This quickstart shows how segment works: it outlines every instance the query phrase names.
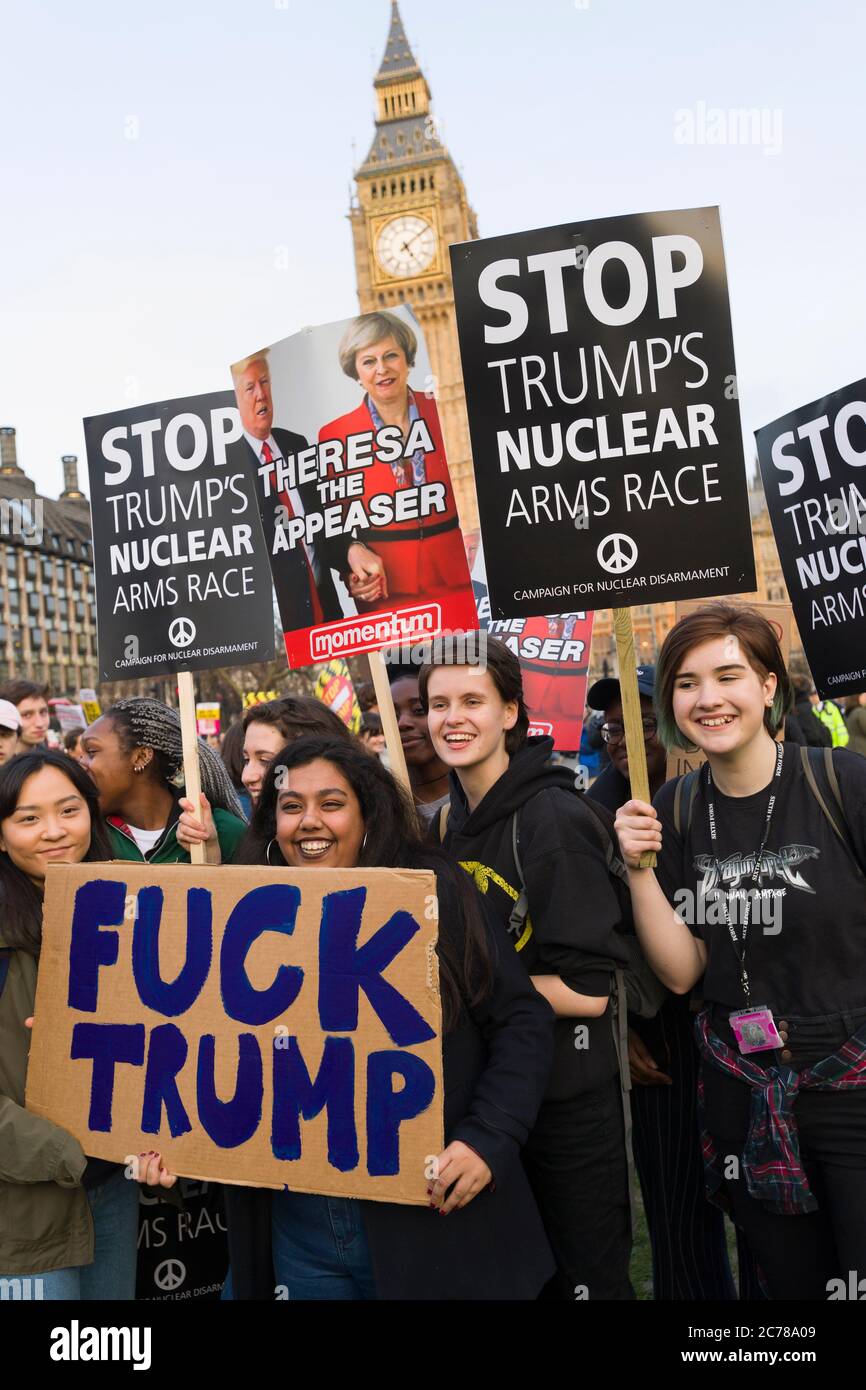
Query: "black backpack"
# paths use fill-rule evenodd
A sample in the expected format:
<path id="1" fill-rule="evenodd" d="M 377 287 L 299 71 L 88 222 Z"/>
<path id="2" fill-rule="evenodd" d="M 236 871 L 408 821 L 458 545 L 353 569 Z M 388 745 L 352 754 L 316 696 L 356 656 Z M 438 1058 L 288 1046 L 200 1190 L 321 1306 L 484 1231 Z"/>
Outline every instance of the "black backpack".
<path id="1" fill-rule="evenodd" d="M 857 854 L 844 808 L 838 778 L 833 761 L 833 747 L 819 747 L 800 745 L 798 749 L 808 786 L 837 838 L 847 849 L 860 877 L 866 879 L 866 874 Z M 673 812 L 674 828 L 684 843 L 692 822 L 695 795 L 702 768 L 696 768 L 680 778 L 675 789 Z"/>

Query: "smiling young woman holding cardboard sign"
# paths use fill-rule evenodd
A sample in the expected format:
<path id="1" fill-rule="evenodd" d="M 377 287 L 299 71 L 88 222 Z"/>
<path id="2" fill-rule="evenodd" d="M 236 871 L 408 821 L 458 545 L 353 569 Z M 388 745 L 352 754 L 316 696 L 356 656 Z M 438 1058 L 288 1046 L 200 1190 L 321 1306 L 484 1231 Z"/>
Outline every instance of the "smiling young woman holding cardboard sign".
<path id="1" fill-rule="evenodd" d="M 553 1267 L 549 1250 L 518 1156 L 533 1123 L 550 1068 L 553 1019 L 545 1002 L 532 990 L 511 953 L 498 950 L 472 886 L 444 854 L 420 843 L 410 805 L 390 774 L 373 758 L 348 742 L 305 738 L 284 749 L 267 776 L 240 859 L 244 862 L 339 868 L 361 867 L 432 868 L 436 871 L 440 935 L 437 949 L 443 1005 L 446 1148 L 418 1173 L 419 1193 L 427 1187 L 429 1207 L 227 1187 L 226 1193 L 234 1298 L 274 1298 L 274 1278 L 289 1299 L 534 1299 Z"/>

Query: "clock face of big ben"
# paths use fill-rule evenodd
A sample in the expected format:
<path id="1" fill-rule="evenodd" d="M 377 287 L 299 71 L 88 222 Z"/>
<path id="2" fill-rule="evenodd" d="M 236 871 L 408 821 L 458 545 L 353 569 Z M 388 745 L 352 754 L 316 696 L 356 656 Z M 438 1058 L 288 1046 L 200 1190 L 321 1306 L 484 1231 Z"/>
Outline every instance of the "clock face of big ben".
<path id="1" fill-rule="evenodd" d="M 379 231 L 375 245 L 376 255 L 380 265 L 387 273 L 397 278 L 406 278 L 421 274 L 427 270 L 436 256 L 437 242 L 435 229 L 424 217 L 414 214 L 404 214 L 391 219 Z"/>

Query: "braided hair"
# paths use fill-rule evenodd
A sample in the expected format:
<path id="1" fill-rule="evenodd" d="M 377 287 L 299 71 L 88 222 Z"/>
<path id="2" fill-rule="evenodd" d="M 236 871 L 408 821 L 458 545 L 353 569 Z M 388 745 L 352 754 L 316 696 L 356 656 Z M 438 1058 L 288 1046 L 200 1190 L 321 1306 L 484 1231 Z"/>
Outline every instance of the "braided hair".
<path id="1" fill-rule="evenodd" d="M 136 747 L 149 747 L 153 749 L 157 773 L 167 785 L 178 786 L 183 764 L 181 721 L 177 711 L 157 700 L 143 696 L 119 700 L 105 712 L 105 717 L 111 720 L 117 731 L 124 752 L 130 753 Z M 226 767 L 216 752 L 199 737 L 197 741 L 201 787 L 212 808 L 221 808 L 243 820 L 243 813 Z"/>

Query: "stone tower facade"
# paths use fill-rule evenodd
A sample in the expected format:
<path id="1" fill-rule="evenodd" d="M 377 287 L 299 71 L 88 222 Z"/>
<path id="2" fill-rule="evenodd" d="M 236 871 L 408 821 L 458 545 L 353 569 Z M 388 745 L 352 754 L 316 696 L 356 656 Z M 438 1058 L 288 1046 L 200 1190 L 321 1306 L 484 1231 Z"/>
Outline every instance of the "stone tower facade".
<path id="1" fill-rule="evenodd" d="M 369 153 L 356 173 L 357 189 L 350 212 L 361 313 L 408 302 L 422 327 L 429 349 L 435 389 L 463 531 L 476 529 L 478 521 L 448 250 L 450 244 L 478 238 L 477 223 L 461 177 L 443 141 L 431 104 L 430 88 L 409 47 L 397 2 L 393 0 L 390 27 L 385 53 L 374 83 L 377 102 L 376 129 Z"/>

